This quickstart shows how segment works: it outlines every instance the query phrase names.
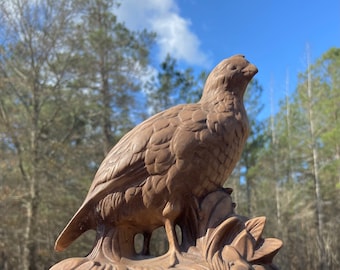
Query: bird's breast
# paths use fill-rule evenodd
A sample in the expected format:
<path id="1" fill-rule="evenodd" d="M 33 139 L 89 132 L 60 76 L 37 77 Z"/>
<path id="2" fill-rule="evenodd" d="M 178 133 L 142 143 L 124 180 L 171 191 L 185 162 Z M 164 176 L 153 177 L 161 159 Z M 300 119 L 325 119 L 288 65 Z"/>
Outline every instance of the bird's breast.
<path id="1" fill-rule="evenodd" d="M 199 180 L 201 188 L 194 191 L 198 196 L 208 191 L 212 191 L 217 187 L 222 186 L 227 179 L 229 177 L 240 157 L 249 131 L 249 126 L 247 117 L 245 111 L 239 111 L 230 111 L 208 114 L 207 120 L 207 124 L 209 132 L 202 132 L 202 145 L 207 145 L 200 154 L 201 158 Z"/>

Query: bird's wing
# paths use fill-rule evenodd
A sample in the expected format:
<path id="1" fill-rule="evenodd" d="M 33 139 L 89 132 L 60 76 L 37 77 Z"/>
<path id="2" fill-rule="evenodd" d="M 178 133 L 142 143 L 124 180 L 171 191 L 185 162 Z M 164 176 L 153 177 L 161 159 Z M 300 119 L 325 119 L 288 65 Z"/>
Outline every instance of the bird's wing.
<path id="1" fill-rule="evenodd" d="M 126 190 L 128 187 L 140 185 L 147 176 L 164 173 L 174 161 L 174 157 L 171 153 L 170 144 L 173 138 L 174 133 L 180 124 L 179 113 L 187 106 L 179 105 L 155 115 L 134 128 L 123 137 L 113 148 L 104 159 L 95 176 L 85 201 L 92 200 L 101 199 L 103 196 L 102 192 L 111 193 Z"/>
<path id="2" fill-rule="evenodd" d="M 167 146 L 172 138 L 172 134 L 178 125 L 178 111 L 182 110 L 181 106 L 178 106 L 155 115 L 134 128 L 123 137 L 112 149 L 104 159 L 97 172 L 87 195 L 82 205 L 59 236 L 55 244 L 55 249 L 59 251 L 63 250 L 72 242 L 84 232 L 90 229 L 94 226 L 89 214 L 100 200 L 110 193 L 123 191 L 132 186 L 139 186 L 149 175 L 154 174 L 163 173 L 172 163 L 173 157 L 169 154 L 169 150 Z M 160 160 L 150 154 L 158 148 L 156 156 L 160 156 L 161 151 L 167 160 Z"/>

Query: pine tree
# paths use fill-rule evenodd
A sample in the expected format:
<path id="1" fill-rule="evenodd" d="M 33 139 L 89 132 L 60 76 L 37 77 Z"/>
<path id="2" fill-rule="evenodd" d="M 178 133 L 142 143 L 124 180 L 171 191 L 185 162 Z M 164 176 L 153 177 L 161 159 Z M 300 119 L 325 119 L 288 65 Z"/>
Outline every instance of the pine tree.
<path id="1" fill-rule="evenodd" d="M 147 32 L 131 32 L 122 24 L 116 22 L 113 12 L 115 1 L 27 1 L 14 1 L 12 5 L 0 4 L 0 14 L 2 29 L 1 37 L 2 41 L 0 64 L 0 116 L 1 178 L 1 192 L 0 201 L 3 220 L 0 226 L 0 269 L 45 269 L 64 256 L 85 254 L 89 249 L 89 240 L 76 245 L 64 254 L 54 254 L 53 247 L 57 235 L 80 204 L 86 193 L 94 173 L 105 152 L 132 123 L 135 112 L 131 111 L 135 96 L 141 88 L 139 77 L 148 60 L 148 50 L 154 35 Z"/>
<path id="2" fill-rule="evenodd" d="M 156 76 L 152 78 L 148 83 L 147 93 L 149 110 L 151 115 L 155 113 L 181 103 L 193 103 L 198 101 L 202 93 L 205 80 L 207 76 L 203 70 L 196 79 L 191 68 L 181 69 L 178 66 L 177 61 L 168 54 L 161 64 Z"/>
<path id="3" fill-rule="evenodd" d="M 3 184 L 1 188 L 17 196 L 6 196 L 2 202 L 17 211 L 6 211 L 2 213 L 4 218 L 1 225 L 4 232 L 2 241 L 6 247 L 1 250 L 2 257 L 6 259 L 6 268 L 35 269 L 42 269 L 40 261 L 44 261 L 47 242 L 50 238 L 46 216 L 43 216 L 43 209 L 47 208 L 43 200 L 45 192 L 50 193 L 51 182 L 57 180 L 59 162 L 63 159 L 65 150 L 61 148 L 60 144 L 66 145 L 70 143 L 69 138 L 76 135 L 76 130 L 73 125 L 76 119 L 68 116 L 73 113 L 74 96 L 64 89 L 65 74 L 73 48 L 66 45 L 74 8 L 66 1 L 59 3 L 47 1 L 39 1 L 32 3 L 28 1 L 17 1 L 8 6 L 3 2 L 0 7 L 2 22 L 2 37 L 3 43 L 0 64 L 0 82 L 1 86 L 0 109 L 1 143 L 2 147 L 5 151 L 1 157 L 3 161 L 7 160 L 11 163 L 11 167 L 7 167 L 2 180 Z M 18 249 L 13 245 L 13 241 L 11 237 L 15 237 Z M 56 132 L 57 128 L 62 128 L 66 133 Z"/>

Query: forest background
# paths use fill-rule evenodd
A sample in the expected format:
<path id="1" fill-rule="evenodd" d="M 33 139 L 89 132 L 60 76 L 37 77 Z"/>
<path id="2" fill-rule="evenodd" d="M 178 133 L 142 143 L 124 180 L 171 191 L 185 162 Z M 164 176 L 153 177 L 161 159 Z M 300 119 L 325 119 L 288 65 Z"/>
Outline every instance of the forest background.
<path id="1" fill-rule="evenodd" d="M 168 54 L 158 67 L 150 60 L 158 36 L 150 30 L 132 30 L 117 20 L 116 11 L 119 7 L 117 1 L 91 0 L 55 1 L 51 0 L 29 1 L 0 1 L 1 46 L 0 55 L 0 269 L 21 269 L 25 270 L 46 269 L 63 258 L 85 255 L 91 248 L 94 238 L 93 232 L 82 237 L 63 253 L 54 253 L 53 247 L 56 237 L 83 201 L 98 166 L 111 147 L 132 127 L 154 113 L 179 103 L 195 102 L 199 99 L 208 71 L 196 72 L 190 67 L 182 68 L 174 57 Z M 237 205 L 236 212 L 250 217 L 267 216 L 266 236 L 281 238 L 285 245 L 277 256 L 276 263 L 283 269 L 340 269 L 340 235 L 337 230 L 340 218 L 340 48 L 330 48 L 312 62 L 306 49 L 306 70 L 296 74 L 298 87 L 282 99 L 278 110 L 265 118 L 259 117 L 264 107 L 262 96 L 265 89 L 255 77 L 247 91 L 246 104 L 252 131 L 241 159 L 226 185 L 234 189 L 233 198 Z M 166 251 L 166 241 L 159 232 L 153 237 L 152 252 L 157 255 Z"/>

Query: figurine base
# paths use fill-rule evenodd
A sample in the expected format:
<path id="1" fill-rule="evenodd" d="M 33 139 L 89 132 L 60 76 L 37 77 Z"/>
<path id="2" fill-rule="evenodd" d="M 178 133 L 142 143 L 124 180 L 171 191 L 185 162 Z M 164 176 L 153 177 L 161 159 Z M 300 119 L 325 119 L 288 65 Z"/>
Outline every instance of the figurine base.
<path id="1" fill-rule="evenodd" d="M 272 263 L 273 258 L 282 246 L 282 241 L 274 238 L 261 238 L 265 223 L 265 217 L 259 217 L 250 219 L 234 214 L 234 204 L 230 198 L 231 189 L 226 189 L 213 192 L 209 194 L 200 202 L 196 220 L 192 220 L 186 227 L 190 227 L 188 231 L 196 232 L 196 236 L 193 241 L 188 239 L 183 242 L 179 252 L 175 254 L 167 253 L 158 257 L 144 257 L 136 255 L 128 258 L 117 251 L 117 234 L 114 229 L 104 230 L 102 235 L 98 238 L 95 246 L 91 253 L 86 257 L 82 258 L 70 258 L 62 261 L 53 266 L 50 270 L 72 269 L 75 270 L 109 270 L 117 269 L 121 270 L 170 269 L 174 268 L 179 269 L 231 269 L 246 270 L 253 269 L 260 270 L 269 269 L 273 270 L 277 269 Z"/>

